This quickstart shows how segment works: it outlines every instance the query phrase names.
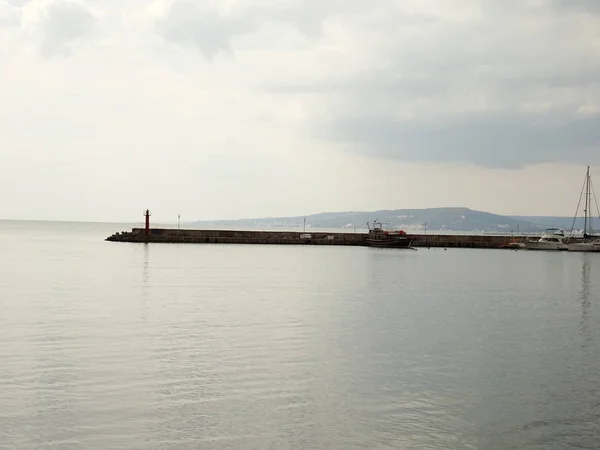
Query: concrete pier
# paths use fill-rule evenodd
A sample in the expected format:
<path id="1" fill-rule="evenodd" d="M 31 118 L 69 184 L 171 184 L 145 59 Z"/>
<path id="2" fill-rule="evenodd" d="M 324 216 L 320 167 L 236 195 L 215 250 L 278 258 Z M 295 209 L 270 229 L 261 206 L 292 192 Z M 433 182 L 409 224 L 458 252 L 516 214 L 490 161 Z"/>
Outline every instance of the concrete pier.
<path id="1" fill-rule="evenodd" d="M 268 231 L 210 230 L 183 230 L 163 228 L 152 228 L 147 235 L 145 228 L 134 228 L 129 232 L 120 232 L 110 236 L 105 240 L 117 242 L 158 243 L 230 244 L 297 245 L 327 245 L 366 246 L 367 233 L 342 233 L 316 232 Z M 414 234 L 409 236 L 413 238 L 412 247 L 476 248 L 489 248 L 493 249 L 510 248 L 508 244 L 537 238 L 532 236 L 527 237 L 523 236 L 471 235 Z"/>
<path id="2" fill-rule="evenodd" d="M 541 236 L 525 236 L 481 235 L 461 235 L 439 234 L 416 234 L 412 235 L 414 239 L 412 245 L 415 247 L 433 247 L 456 248 L 469 248 L 514 249 L 510 244 L 524 243 L 528 240 L 537 240 Z"/>

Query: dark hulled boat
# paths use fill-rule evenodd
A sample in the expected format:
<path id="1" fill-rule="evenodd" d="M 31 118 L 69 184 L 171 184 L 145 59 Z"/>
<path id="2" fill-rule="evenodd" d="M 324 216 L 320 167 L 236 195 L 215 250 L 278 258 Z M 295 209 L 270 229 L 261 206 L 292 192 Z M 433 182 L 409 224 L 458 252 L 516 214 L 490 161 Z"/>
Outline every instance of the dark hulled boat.
<path id="1" fill-rule="evenodd" d="M 375 221 L 374 220 L 372 229 L 368 223 L 369 233 L 365 241 L 366 245 L 373 247 L 396 248 L 409 248 L 413 240 L 403 231 L 387 231 L 383 229 L 381 222 Z"/>

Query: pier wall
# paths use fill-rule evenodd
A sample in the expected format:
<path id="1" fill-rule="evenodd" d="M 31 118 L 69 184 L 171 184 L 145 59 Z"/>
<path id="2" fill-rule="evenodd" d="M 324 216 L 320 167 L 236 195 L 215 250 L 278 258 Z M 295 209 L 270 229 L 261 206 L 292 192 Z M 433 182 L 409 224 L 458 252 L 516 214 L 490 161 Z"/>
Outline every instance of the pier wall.
<path id="1" fill-rule="evenodd" d="M 106 239 L 110 241 L 131 242 L 196 243 L 257 244 L 278 244 L 283 245 L 287 244 L 334 245 L 362 245 L 365 234 L 342 233 L 312 232 L 308 233 L 296 232 L 251 231 L 231 230 L 203 230 L 151 229 L 149 237 L 145 235 L 145 229 L 135 228 L 130 232 L 117 233 Z M 311 239 L 301 239 L 302 234 L 310 234 Z"/>
<path id="2" fill-rule="evenodd" d="M 271 231 L 215 230 L 201 230 L 153 228 L 147 237 L 143 228 L 134 228 L 129 232 L 121 232 L 108 237 L 106 241 L 125 242 L 159 243 L 252 244 L 302 245 L 330 245 L 365 246 L 366 233 L 345 233 L 315 232 Z M 412 246 L 417 247 L 479 248 L 504 248 L 510 243 L 523 242 L 527 239 L 536 238 L 531 236 L 519 236 L 477 235 L 417 234 L 410 235 L 413 239 Z M 310 234 L 311 238 L 307 239 L 300 238 L 304 234 Z"/>
<path id="3" fill-rule="evenodd" d="M 414 239 L 412 245 L 418 247 L 473 248 L 503 248 L 510 243 L 520 243 L 532 239 L 539 239 L 539 237 L 531 236 L 512 236 L 490 235 L 466 235 L 430 234 L 426 235 L 422 234 L 412 235 Z"/>

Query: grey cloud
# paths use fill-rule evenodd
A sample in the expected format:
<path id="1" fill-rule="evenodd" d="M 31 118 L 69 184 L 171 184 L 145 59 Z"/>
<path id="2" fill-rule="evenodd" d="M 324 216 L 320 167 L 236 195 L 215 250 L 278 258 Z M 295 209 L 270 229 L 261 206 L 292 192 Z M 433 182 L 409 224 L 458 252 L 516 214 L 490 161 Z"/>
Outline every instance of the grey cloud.
<path id="1" fill-rule="evenodd" d="M 515 167 L 521 164 L 565 160 L 589 163 L 596 158 L 591 148 L 600 144 L 600 134 L 596 131 L 597 118 L 572 120 L 578 106 L 591 101 L 593 107 L 600 89 L 600 60 L 594 50 L 596 43 L 578 35 L 577 24 L 568 12 L 587 12 L 593 16 L 600 11 L 600 3 L 595 0 L 546 0 L 535 5 L 517 0 L 482 0 L 478 2 L 440 2 L 440 10 L 426 10 L 421 2 L 383 0 L 375 4 L 358 0 L 284 0 L 252 5 L 234 15 L 223 15 L 202 1 L 176 0 L 156 27 L 165 39 L 196 48 L 209 58 L 221 51 L 229 51 L 233 38 L 257 31 L 262 24 L 270 22 L 292 25 L 313 40 L 325 37 L 323 24 L 332 19 L 357 40 L 366 43 L 354 51 L 373 51 L 367 60 L 384 69 L 365 66 L 341 73 L 330 72 L 329 78 L 295 83 L 289 80 L 273 81 L 260 87 L 275 95 L 311 95 L 311 105 L 319 104 L 308 125 L 322 138 L 339 141 L 364 154 L 407 160 L 470 161 L 487 166 Z M 467 103 L 476 96 L 489 107 L 476 116 L 465 116 L 460 97 Z M 522 112 L 530 104 L 550 105 L 531 117 Z M 416 117 L 415 122 L 393 120 L 400 109 L 403 115 Z M 318 111 L 330 111 L 325 119 Z"/>
<path id="2" fill-rule="evenodd" d="M 248 16 L 237 16 L 225 15 L 210 7 L 210 3 L 185 0 L 176 0 L 170 6 L 165 16 L 156 23 L 157 31 L 167 40 L 198 49 L 209 59 L 221 51 L 230 51 L 230 40 L 236 36 L 246 34 L 256 30 L 257 26 L 252 18 Z"/>
<path id="3" fill-rule="evenodd" d="M 39 31 L 41 35 L 41 47 L 42 53 L 46 55 L 65 54 L 69 52 L 69 47 L 73 42 L 89 33 L 94 26 L 96 21 L 95 17 L 87 7 L 83 3 L 70 0 L 56 0 L 46 4 L 41 12 L 41 19 L 39 25 Z"/>
<path id="4" fill-rule="evenodd" d="M 231 38 L 256 31 L 262 23 L 273 22 L 290 24 L 310 38 L 322 37 L 324 23 L 332 18 L 344 19 L 375 15 L 380 25 L 393 28 L 408 26 L 416 27 L 428 23 L 444 27 L 442 23 L 434 12 L 416 12 L 406 8 L 411 2 L 401 2 L 393 0 L 381 0 L 374 4 L 360 0 L 281 0 L 269 2 L 251 2 L 235 16 L 221 14 L 213 7 L 214 3 L 207 0 L 173 0 L 165 17 L 156 24 L 161 35 L 169 40 L 196 47 L 211 56 L 221 50 L 229 50 Z M 473 5 L 480 8 L 489 18 L 503 17 L 511 19 L 525 12 L 559 9 L 571 9 L 590 12 L 600 12 L 600 3 L 596 0 L 547 0 L 533 7 L 520 0 L 481 0 Z M 453 23 L 455 36 L 448 36 L 457 43 L 461 36 L 468 36 L 471 23 Z M 488 36 L 482 35 L 481 39 L 470 41 L 470 45 L 484 45 Z M 485 30 L 483 25 L 481 32 L 489 32 L 494 30 Z M 371 22 L 366 26 L 378 25 Z"/>
<path id="5" fill-rule="evenodd" d="M 317 111 L 330 111 L 326 116 L 319 112 L 308 122 L 318 137 L 339 142 L 361 154 L 410 161 L 438 161 L 471 162 L 490 167 L 517 167 L 523 164 L 564 161 L 587 163 L 600 162 L 600 117 L 574 119 L 577 108 L 589 102 L 594 106 L 600 106 L 600 62 L 595 49 L 598 43 L 577 34 L 577 24 L 564 17 L 564 3 L 550 0 L 543 6 L 529 7 L 520 2 L 500 2 L 480 1 L 481 17 L 465 21 L 447 21 L 419 16 L 411 18 L 393 8 L 370 32 L 363 22 L 362 31 L 367 39 L 376 33 L 390 40 L 384 50 L 374 47 L 374 61 L 380 58 L 385 69 L 363 67 L 354 73 L 340 74 L 334 79 L 297 83 L 276 83 L 264 87 L 266 91 L 281 95 L 311 95 L 311 102 L 320 101 Z M 579 0 L 569 6 L 594 13 L 596 7 Z M 523 113 L 527 105 L 545 104 L 534 116 Z M 486 107 L 469 108 L 474 98 L 479 98 Z M 415 117 L 412 121 L 394 119 L 399 116 Z M 466 115 L 468 110 L 480 110 L 477 114 Z"/>
<path id="6" fill-rule="evenodd" d="M 559 9 L 564 9 L 571 10 L 593 14 L 600 14 L 600 2 L 597 0 L 548 0 L 549 5 Z"/>
<path id="7" fill-rule="evenodd" d="M 323 25 L 326 20 L 336 17 L 356 15 L 373 9 L 373 5 L 362 0 L 284 0 L 263 6 L 256 6 L 248 11 L 255 17 L 259 17 L 264 21 L 270 21 L 290 24 L 296 28 L 307 36 L 312 38 L 321 37 L 323 33 Z M 379 0 L 377 8 L 389 7 L 393 7 L 393 0 Z"/>
<path id="8" fill-rule="evenodd" d="M 587 164 L 600 164 L 600 153 L 597 146 L 600 141 L 600 129 L 598 117 L 578 120 L 567 120 L 561 117 L 549 117 L 536 118 L 522 114 L 490 114 L 453 119 L 422 121 L 417 120 L 395 121 L 386 118 L 374 119 L 359 117 L 335 120 L 318 130 L 320 136 L 349 144 L 354 150 L 375 156 L 410 161 L 443 161 L 470 162 L 489 167 L 517 168 L 523 165 L 544 162 L 563 162 Z"/>
<path id="9" fill-rule="evenodd" d="M 170 4 L 165 16 L 157 21 L 156 28 L 160 35 L 168 41 L 196 48 L 202 52 L 206 58 L 211 58 L 220 51 L 230 51 L 232 38 L 255 32 L 265 23 L 281 23 L 291 25 L 308 37 L 315 39 L 321 37 L 323 24 L 327 19 L 340 15 L 358 14 L 371 8 L 368 3 L 358 0 L 285 0 L 264 4 L 250 2 L 248 6 L 233 13 L 225 14 L 219 12 L 209 0 L 175 0 Z M 393 0 L 381 0 L 380 6 L 391 4 Z"/>

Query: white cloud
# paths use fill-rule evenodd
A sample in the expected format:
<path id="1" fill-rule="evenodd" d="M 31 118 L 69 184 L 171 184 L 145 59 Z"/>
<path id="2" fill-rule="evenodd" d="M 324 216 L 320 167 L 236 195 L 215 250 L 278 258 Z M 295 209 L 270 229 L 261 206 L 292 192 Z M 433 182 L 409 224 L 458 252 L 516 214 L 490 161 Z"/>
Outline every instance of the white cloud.
<path id="1" fill-rule="evenodd" d="M 22 8 L 21 25 L 24 30 L 32 35 L 38 40 L 42 53 L 46 55 L 63 54 L 68 53 L 73 43 L 90 33 L 96 21 L 96 16 L 83 0 L 32 0 Z"/>
<path id="2" fill-rule="evenodd" d="M 10 27 L 18 25 L 20 21 L 20 10 L 15 6 L 6 0 L 0 0 L 0 27 Z"/>
<path id="3" fill-rule="evenodd" d="M 576 114 L 582 117 L 595 117 L 600 116 L 600 100 L 596 100 L 598 101 L 594 104 L 589 103 L 583 104 L 577 109 Z"/>
<path id="4" fill-rule="evenodd" d="M 252 17 L 244 14 L 236 15 L 235 10 L 220 2 L 208 1 L 178 0 L 160 0 L 150 6 L 148 11 L 154 18 L 154 23 L 156 31 L 167 40 L 171 41 L 200 50 L 206 58 L 210 59 L 221 51 L 229 51 L 232 39 L 237 36 L 252 33 L 257 27 Z"/>

